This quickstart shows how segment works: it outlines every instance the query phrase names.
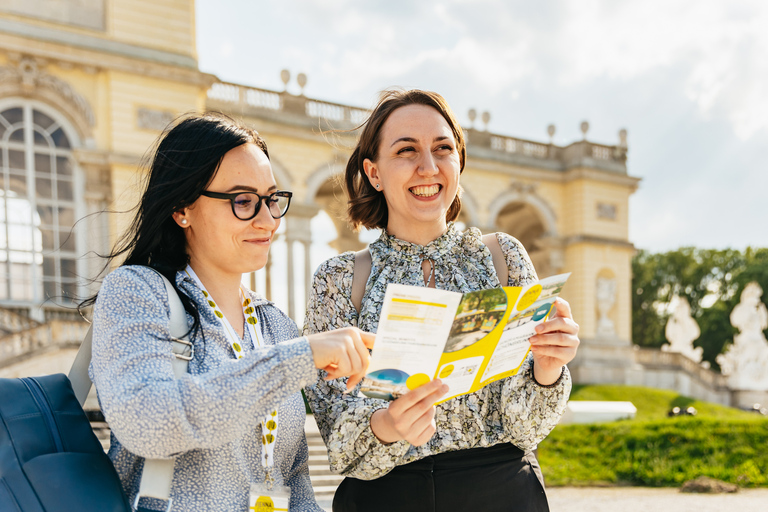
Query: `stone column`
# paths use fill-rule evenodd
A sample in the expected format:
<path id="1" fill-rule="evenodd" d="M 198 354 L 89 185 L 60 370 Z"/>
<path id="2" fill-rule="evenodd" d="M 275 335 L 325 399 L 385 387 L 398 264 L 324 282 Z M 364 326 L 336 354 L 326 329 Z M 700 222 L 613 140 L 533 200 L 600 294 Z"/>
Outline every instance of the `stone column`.
<path id="1" fill-rule="evenodd" d="M 81 170 L 83 193 L 83 205 L 77 213 L 83 215 L 82 219 L 76 229 L 79 247 L 85 253 L 91 252 L 101 254 L 106 254 L 110 252 L 112 243 L 123 233 L 110 233 L 110 225 L 108 216 L 104 213 L 112 200 L 112 182 L 108 154 L 86 149 L 73 150 L 73 161 Z M 83 258 L 80 271 L 92 279 L 96 279 L 99 272 L 103 271 L 103 261 L 99 258 Z M 87 295 L 98 292 L 98 284 L 91 284 L 86 292 Z"/>
<path id="2" fill-rule="evenodd" d="M 340 254 L 349 251 L 356 252 L 366 247 L 364 243 L 360 242 L 358 233 L 352 231 L 349 227 L 346 222 L 337 218 L 332 218 L 337 234 L 337 238 L 328 244 Z"/>
<path id="3" fill-rule="evenodd" d="M 546 256 L 547 268 L 541 270 L 546 270 L 546 275 L 536 269 L 540 278 L 546 277 L 549 275 L 556 275 L 562 273 L 565 265 L 564 260 L 564 249 L 565 245 L 564 240 L 560 237 L 546 234 L 536 240 L 535 247 L 545 252 Z"/>
<path id="4" fill-rule="evenodd" d="M 311 281 L 311 272 L 310 249 L 312 239 L 310 221 L 320 210 L 319 206 L 299 203 L 291 205 L 289 212 L 285 218 L 286 224 L 286 229 L 285 233 L 287 256 L 288 314 L 291 318 L 296 319 L 295 292 L 296 280 L 294 274 L 294 242 L 300 242 L 305 246 L 304 257 L 305 305 L 308 298 L 309 288 Z"/>

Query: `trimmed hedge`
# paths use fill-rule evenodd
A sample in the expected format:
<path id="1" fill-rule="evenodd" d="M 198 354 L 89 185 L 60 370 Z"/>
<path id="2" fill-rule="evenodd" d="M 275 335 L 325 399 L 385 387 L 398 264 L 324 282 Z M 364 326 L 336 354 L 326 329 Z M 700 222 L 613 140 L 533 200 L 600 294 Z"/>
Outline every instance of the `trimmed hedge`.
<path id="1" fill-rule="evenodd" d="M 768 418 L 715 404 L 696 401 L 669 391 L 627 386 L 579 386 L 572 393 L 573 400 L 631 400 L 639 410 L 636 419 L 600 424 L 560 425 L 540 444 L 538 454 L 547 485 L 593 486 L 599 485 L 677 486 L 699 476 L 708 476 L 745 487 L 768 486 Z M 695 416 L 666 417 L 667 411 L 674 406 L 683 408 L 693 405 L 699 413 Z"/>
<path id="2" fill-rule="evenodd" d="M 548 485 L 569 485 L 573 486 L 602 485 L 679 486 L 686 481 L 703 475 L 747 487 L 768 486 L 768 420 L 725 420 L 688 417 L 678 417 L 663 421 L 643 422 L 618 422 L 600 425 L 560 425 L 539 447 L 539 459 Z"/>

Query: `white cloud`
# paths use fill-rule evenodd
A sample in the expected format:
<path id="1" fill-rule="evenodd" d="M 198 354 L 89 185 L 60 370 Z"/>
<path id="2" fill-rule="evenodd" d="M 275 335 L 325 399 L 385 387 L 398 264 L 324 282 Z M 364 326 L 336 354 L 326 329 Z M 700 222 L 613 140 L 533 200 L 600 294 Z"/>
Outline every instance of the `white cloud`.
<path id="1" fill-rule="evenodd" d="M 552 33 L 554 40 L 549 47 L 555 47 L 562 65 L 559 81 L 564 85 L 609 79 L 624 81 L 634 80 L 652 73 L 682 69 L 688 76 L 682 87 L 687 97 L 696 104 L 704 116 L 716 110 L 727 115 L 737 136 L 746 139 L 759 130 L 768 127 L 768 98 L 764 92 L 768 85 L 768 2 L 677 1 L 613 2 L 608 0 L 568 1 L 561 29 Z"/>
<path id="2" fill-rule="evenodd" d="M 231 57 L 234 49 L 234 46 L 231 41 L 225 39 L 219 46 L 219 56 L 223 58 L 227 58 Z"/>

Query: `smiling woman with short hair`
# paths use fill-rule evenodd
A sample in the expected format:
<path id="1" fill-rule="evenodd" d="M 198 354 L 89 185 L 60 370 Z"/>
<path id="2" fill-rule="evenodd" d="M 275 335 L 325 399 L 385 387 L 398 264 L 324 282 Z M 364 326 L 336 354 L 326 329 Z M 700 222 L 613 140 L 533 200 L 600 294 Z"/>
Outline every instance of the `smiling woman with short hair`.
<path id="1" fill-rule="evenodd" d="M 434 405 L 448 390 L 437 378 L 391 402 L 347 392 L 348 383 L 342 379 L 328 381 L 324 373 L 305 390 L 328 448 L 332 470 L 346 476 L 333 499 L 334 512 L 361 511 L 548 511 L 540 469 L 532 450 L 554 427 L 564 411 L 572 383 L 565 364 L 574 358 L 579 341 L 568 303 L 558 298 L 555 317 L 539 326 L 538 334 L 531 338 L 532 354 L 523 363 L 518 374 L 489 384 L 481 390 Z M 382 236 L 368 247 L 370 270 L 357 268 L 355 253 L 345 253 L 324 262 L 316 272 L 303 332 L 314 333 L 346 326 L 356 326 L 375 333 L 387 284 L 391 283 L 434 287 L 463 293 L 506 285 L 522 286 L 538 279 L 524 247 L 504 232 L 483 236 L 476 227 L 460 233 L 453 224 L 460 212 L 460 178 L 467 157 L 463 132 L 444 99 L 436 93 L 412 90 L 386 92 L 364 127 L 347 165 L 345 180 L 349 199 L 349 221 L 356 227 L 383 228 Z M 356 278 L 365 283 L 362 299 L 352 297 Z"/>

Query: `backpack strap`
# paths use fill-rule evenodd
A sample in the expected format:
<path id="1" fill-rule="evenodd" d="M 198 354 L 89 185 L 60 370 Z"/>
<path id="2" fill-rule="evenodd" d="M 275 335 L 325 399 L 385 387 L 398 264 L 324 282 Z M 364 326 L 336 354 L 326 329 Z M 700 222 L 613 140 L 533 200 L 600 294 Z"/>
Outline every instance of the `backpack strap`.
<path id="1" fill-rule="evenodd" d="M 496 233 L 490 233 L 482 236 L 482 242 L 487 246 L 491 253 L 494 267 L 501 286 L 508 286 L 509 272 L 505 257 L 500 246 Z"/>
<path id="2" fill-rule="evenodd" d="M 352 288 L 351 293 L 351 301 L 359 315 L 361 309 L 362 299 L 365 291 L 365 287 L 371 271 L 372 265 L 372 260 L 370 252 L 367 248 L 355 253 L 354 260 Z"/>
<path id="3" fill-rule="evenodd" d="M 88 369 L 90 364 L 92 351 L 92 334 L 93 326 L 91 325 L 88 330 L 86 335 L 81 344 L 70 370 L 68 377 L 76 397 L 82 408 L 92 387 L 92 383 L 88 374 Z"/>
<path id="4" fill-rule="evenodd" d="M 152 268 L 163 280 L 167 293 L 170 310 L 169 328 L 174 356 L 172 365 L 175 378 L 181 378 L 188 370 L 188 365 L 194 354 L 193 346 L 188 337 L 189 329 L 183 305 L 170 280 Z M 133 505 L 133 510 L 143 510 L 138 508 L 139 497 L 149 497 L 163 500 L 168 502 L 167 510 L 171 509 L 172 503 L 170 493 L 174 470 L 175 458 L 168 459 L 145 459 L 144 467 L 142 472 L 139 491 Z M 92 352 L 92 325 L 86 335 L 70 370 L 69 377 L 76 395 L 81 405 L 84 404 L 92 386 L 88 373 Z"/>
<path id="5" fill-rule="evenodd" d="M 187 372 L 188 361 L 192 359 L 193 348 L 187 337 L 189 328 L 187 324 L 185 310 L 173 286 L 167 278 L 153 269 L 162 279 L 167 291 L 170 310 L 170 323 L 169 328 L 173 344 L 172 349 L 175 356 L 173 363 L 173 369 L 176 379 Z M 91 325 L 79 349 L 68 375 L 71 384 L 79 403 L 83 406 L 92 386 L 88 372 L 92 354 L 92 334 L 93 326 Z"/>

